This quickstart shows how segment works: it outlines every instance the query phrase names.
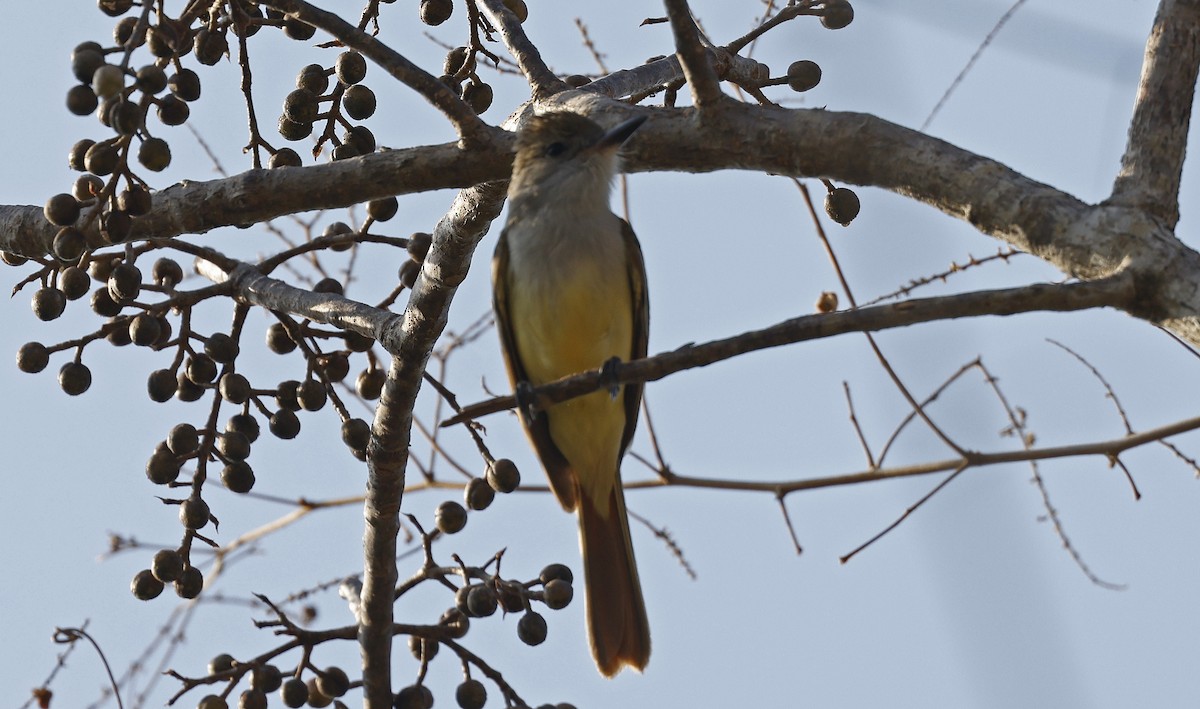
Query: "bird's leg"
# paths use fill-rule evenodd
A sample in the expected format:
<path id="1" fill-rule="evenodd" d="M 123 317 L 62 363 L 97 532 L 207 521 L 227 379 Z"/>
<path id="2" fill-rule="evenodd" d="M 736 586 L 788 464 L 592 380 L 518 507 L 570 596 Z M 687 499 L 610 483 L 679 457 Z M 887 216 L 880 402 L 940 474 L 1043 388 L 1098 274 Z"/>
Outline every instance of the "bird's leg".
<path id="1" fill-rule="evenodd" d="M 604 362 L 600 371 L 601 383 L 603 388 L 607 389 L 613 399 L 616 399 L 620 392 L 621 388 L 620 382 L 618 376 L 618 370 L 622 362 L 619 357 L 615 356 Z"/>
<path id="2" fill-rule="evenodd" d="M 518 411 L 527 421 L 532 422 L 536 419 L 539 410 L 536 406 L 536 399 L 533 391 L 534 387 L 529 381 L 525 380 L 517 381 L 514 393 Z"/>

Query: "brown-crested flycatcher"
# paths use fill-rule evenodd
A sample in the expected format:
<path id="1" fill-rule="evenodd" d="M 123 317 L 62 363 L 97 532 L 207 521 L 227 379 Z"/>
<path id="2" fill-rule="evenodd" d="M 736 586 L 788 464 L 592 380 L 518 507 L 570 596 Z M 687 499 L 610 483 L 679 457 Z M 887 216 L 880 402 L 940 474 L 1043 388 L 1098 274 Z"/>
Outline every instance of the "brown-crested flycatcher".
<path id="1" fill-rule="evenodd" d="M 532 117 L 518 134 L 516 155 L 508 193 L 508 217 L 493 259 L 494 307 L 509 376 L 515 386 L 539 385 L 599 367 L 613 359 L 642 359 L 647 353 L 648 313 L 645 272 L 640 246 L 629 224 L 609 210 L 611 185 L 618 169 L 617 150 L 644 120 L 644 116 L 625 121 L 606 132 L 593 121 L 573 113 L 557 112 Z M 630 533 L 618 466 L 636 428 L 642 391 L 641 383 L 595 392 L 554 405 L 539 413 L 520 412 L 526 431 L 548 475 L 550 486 L 564 509 L 578 513 L 586 591 L 586 613 L 593 655 L 601 674 L 612 677 L 627 664 L 640 671 L 647 665 L 650 652 L 649 630 Z"/>

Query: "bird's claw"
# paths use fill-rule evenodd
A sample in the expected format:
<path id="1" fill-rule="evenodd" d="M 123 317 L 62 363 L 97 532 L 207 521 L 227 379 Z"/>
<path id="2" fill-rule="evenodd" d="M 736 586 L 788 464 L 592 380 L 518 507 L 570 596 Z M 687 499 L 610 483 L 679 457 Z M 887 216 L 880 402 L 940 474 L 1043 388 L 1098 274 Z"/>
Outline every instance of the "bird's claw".
<path id="1" fill-rule="evenodd" d="M 600 372 L 601 383 L 603 388 L 607 389 L 613 399 L 616 399 L 621 390 L 621 386 L 618 375 L 618 369 L 622 362 L 619 357 L 615 356 L 604 362 L 602 366 Z"/>
<path id="2" fill-rule="evenodd" d="M 523 380 L 517 383 L 514 392 L 518 410 L 522 417 L 531 422 L 535 420 L 538 411 L 532 385 L 529 381 Z"/>

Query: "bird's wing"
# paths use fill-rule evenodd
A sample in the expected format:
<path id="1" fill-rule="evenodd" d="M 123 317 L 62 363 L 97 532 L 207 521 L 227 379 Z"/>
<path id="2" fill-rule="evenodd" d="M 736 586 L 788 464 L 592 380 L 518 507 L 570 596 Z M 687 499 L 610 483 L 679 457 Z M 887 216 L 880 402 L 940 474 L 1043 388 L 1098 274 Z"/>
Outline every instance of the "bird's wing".
<path id="1" fill-rule="evenodd" d="M 622 218 L 622 233 L 628 254 L 629 267 L 629 284 L 633 309 L 632 347 L 628 360 L 645 358 L 648 350 L 649 308 L 644 260 L 640 245 L 630 225 Z M 621 445 L 621 456 L 626 451 L 633 437 L 637 425 L 643 389 L 643 384 L 639 382 L 625 385 L 624 400 L 626 411 L 626 419 Z"/>
<path id="2" fill-rule="evenodd" d="M 548 418 L 544 413 L 536 415 L 531 420 L 525 411 L 518 410 L 519 415 L 529 438 L 547 473 L 551 489 L 565 510 L 574 511 L 577 504 L 577 484 L 574 472 L 566 459 L 554 443 L 549 433 Z M 507 370 L 511 384 L 516 387 L 518 383 L 529 381 L 521 361 L 514 332 L 508 299 L 508 283 L 510 276 L 508 272 L 509 249 L 506 231 L 502 231 L 492 261 L 494 312 Z"/>

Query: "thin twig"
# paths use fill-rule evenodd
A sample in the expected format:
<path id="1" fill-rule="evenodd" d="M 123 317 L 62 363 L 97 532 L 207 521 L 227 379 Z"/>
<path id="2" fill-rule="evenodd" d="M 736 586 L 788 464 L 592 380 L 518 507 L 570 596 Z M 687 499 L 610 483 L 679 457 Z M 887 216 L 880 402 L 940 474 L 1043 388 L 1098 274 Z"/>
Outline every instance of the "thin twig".
<path id="1" fill-rule="evenodd" d="M 973 67 L 985 49 L 990 46 L 1001 29 L 1026 0 L 1016 0 L 1012 6 L 1002 15 L 976 49 L 966 64 L 947 88 L 924 121 L 919 130 L 924 133 L 928 127 L 950 97 Z"/>

